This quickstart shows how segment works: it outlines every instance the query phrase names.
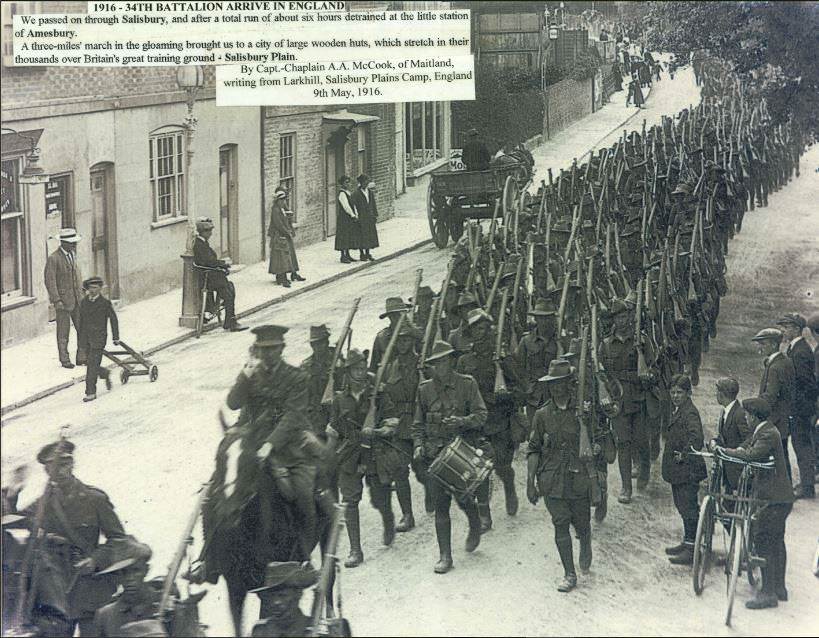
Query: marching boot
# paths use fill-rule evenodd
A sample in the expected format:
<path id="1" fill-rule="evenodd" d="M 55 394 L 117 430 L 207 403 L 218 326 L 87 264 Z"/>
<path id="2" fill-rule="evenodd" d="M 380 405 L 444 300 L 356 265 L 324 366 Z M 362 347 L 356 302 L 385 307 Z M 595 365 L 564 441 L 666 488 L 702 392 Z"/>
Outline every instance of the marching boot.
<path id="1" fill-rule="evenodd" d="M 604 490 L 602 494 L 602 499 L 600 503 L 595 507 L 594 513 L 594 517 L 597 522 L 602 522 L 605 518 L 607 514 L 607 490 Z"/>
<path id="2" fill-rule="evenodd" d="M 564 578 L 556 589 L 560 592 L 567 593 L 576 587 L 577 579 L 573 558 L 572 542 L 571 537 L 568 536 L 557 543 L 558 552 L 564 569 Z"/>
<path id="3" fill-rule="evenodd" d="M 489 503 L 477 503 L 477 510 L 479 521 L 479 528 L 481 533 L 485 533 L 491 530 L 492 526 L 492 520 L 490 507 Z"/>
<path id="4" fill-rule="evenodd" d="M 411 491 L 409 478 L 396 481 L 396 492 L 402 514 L 402 516 L 396 528 L 396 532 L 405 532 L 414 528 L 415 524 L 412 508 Z"/>
<path id="5" fill-rule="evenodd" d="M 434 572 L 438 574 L 445 574 L 453 568 L 453 563 L 451 551 L 451 522 L 449 517 L 436 516 L 435 526 L 436 532 L 436 536 L 439 547 L 439 560 L 434 567 Z"/>
<path id="6" fill-rule="evenodd" d="M 346 507 L 345 517 L 350 547 L 350 552 L 348 557 L 344 564 L 348 568 L 353 568 L 359 566 L 364 560 L 363 554 L 360 543 L 360 526 L 358 505 L 348 503 Z"/>
<path id="7" fill-rule="evenodd" d="M 389 547 L 393 542 L 395 538 L 396 532 L 395 517 L 390 507 L 382 513 L 383 529 L 382 544 Z"/>
<path id="8" fill-rule="evenodd" d="M 469 530 L 465 545 L 465 550 L 469 553 L 473 552 L 480 544 L 481 534 L 483 533 L 482 522 L 479 516 L 477 507 L 473 504 L 469 504 L 464 507 L 469 523 Z"/>
<path id="9" fill-rule="evenodd" d="M 514 481 L 514 470 L 510 467 L 502 478 L 505 496 L 506 509 L 508 516 L 515 516 L 517 512 L 519 503 Z"/>
<path id="10" fill-rule="evenodd" d="M 592 561 L 591 531 L 589 530 L 586 534 L 580 537 L 579 568 L 584 572 L 588 572 L 590 568 Z"/>
<path id="11" fill-rule="evenodd" d="M 424 497 L 425 505 L 425 511 L 429 514 L 435 513 L 435 505 L 432 492 L 425 483 L 424 485 L 424 489 L 425 499 Z"/>
<path id="12" fill-rule="evenodd" d="M 631 503 L 632 495 L 632 473 L 631 450 L 627 447 L 618 448 L 617 454 L 622 486 L 618 501 L 623 504 Z"/>

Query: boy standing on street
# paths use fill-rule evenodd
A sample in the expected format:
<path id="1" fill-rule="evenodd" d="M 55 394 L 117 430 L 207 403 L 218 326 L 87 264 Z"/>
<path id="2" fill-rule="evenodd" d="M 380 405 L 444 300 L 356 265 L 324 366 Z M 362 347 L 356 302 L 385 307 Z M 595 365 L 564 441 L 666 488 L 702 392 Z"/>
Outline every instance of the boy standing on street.
<path id="1" fill-rule="evenodd" d="M 114 344 L 118 346 L 119 340 L 118 320 L 111 302 L 101 294 L 103 280 L 96 276 L 83 281 L 83 287 L 87 292 L 87 296 L 80 302 L 79 323 L 79 339 L 80 347 L 84 348 L 88 354 L 85 395 L 82 401 L 87 402 L 96 400 L 96 386 L 98 377 L 104 379 L 107 389 L 111 389 L 110 371 L 101 366 L 103 351 L 106 345 L 108 336 L 107 329 L 107 324 L 110 318 L 112 335 Z"/>

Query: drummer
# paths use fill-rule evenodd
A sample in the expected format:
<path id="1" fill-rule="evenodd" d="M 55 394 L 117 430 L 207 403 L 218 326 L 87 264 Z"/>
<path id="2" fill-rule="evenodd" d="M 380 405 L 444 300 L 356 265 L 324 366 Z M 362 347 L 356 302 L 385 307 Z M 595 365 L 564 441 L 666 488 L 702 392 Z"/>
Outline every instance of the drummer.
<path id="1" fill-rule="evenodd" d="M 446 341 L 437 341 L 424 362 L 432 368 L 432 378 L 422 383 L 419 388 L 412 431 L 414 449 L 413 460 L 426 467 L 458 436 L 473 431 L 480 431 L 487 419 L 487 411 L 474 378 L 455 372 L 455 349 Z M 431 476 L 428 487 L 435 506 L 435 525 L 440 557 L 434 568 L 435 573 L 444 574 L 453 568 L 451 548 L 451 524 L 450 513 L 452 494 Z M 480 542 L 480 521 L 475 501 L 471 499 L 456 499 L 459 506 L 468 517 L 469 529 L 465 547 L 467 552 L 475 551 Z"/>
<path id="2" fill-rule="evenodd" d="M 590 568 L 592 557 L 590 515 L 590 499 L 591 483 L 587 464 L 580 461 L 580 421 L 576 414 L 575 383 L 575 370 L 566 359 L 553 359 L 549 365 L 548 374 L 539 380 L 548 384 L 549 400 L 535 413 L 528 445 L 528 469 L 527 498 L 535 506 L 542 495 L 551 516 L 555 531 L 555 541 L 564 570 L 564 578 L 556 588 L 561 592 L 570 592 L 577 584 L 570 525 L 574 526 L 580 541 L 579 567 L 585 572 Z"/>

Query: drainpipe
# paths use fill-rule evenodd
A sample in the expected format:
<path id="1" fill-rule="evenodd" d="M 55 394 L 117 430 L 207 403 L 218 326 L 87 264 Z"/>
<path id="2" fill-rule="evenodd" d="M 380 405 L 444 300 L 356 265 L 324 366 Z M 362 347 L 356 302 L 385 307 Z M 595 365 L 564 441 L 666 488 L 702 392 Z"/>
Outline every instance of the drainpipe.
<path id="1" fill-rule="evenodd" d="M 261 246 L 261 256 L 263 261 L 267 257 L 266 253 L 265 212 L 265 168 L 264 164 L 265 150 L 265 106 L 260 106 L 260 125 L 259 129 L 260 151 L 260 211 L 261 215 L 260 219 L 261 229 L 260 240 Z"/>

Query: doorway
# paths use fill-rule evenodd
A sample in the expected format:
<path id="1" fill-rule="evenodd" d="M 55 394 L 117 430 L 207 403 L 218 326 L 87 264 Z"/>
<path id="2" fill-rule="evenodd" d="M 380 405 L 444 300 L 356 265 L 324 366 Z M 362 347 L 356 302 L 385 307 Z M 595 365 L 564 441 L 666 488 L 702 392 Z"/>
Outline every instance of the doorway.
<path id="1" fill-rule="evenodd" d="M 91 220 L 92 236 L 91 241 L 93 274 L 102 277 L 105 283 L 103 290 L 109 298 L 118 299 L 120 295 L 118 275 L 117 247 L 116 243 L 115 186 L 114 163 L 101 163 L 90 168 L 90 186 L 92 219 Z"/>
<path id="2" fill-rule="evenodd" d="M 325 149 L 326 167 L 326 200 L 325 235 L 328 237 L 336 235 L 336 219 L 338 188 L 338 180 L 341 176 L 346 174 L 345 163 L 346 146 L 349 129 L 341 127 L 330 133 Z"/>
<path id="3" fill-rule="evenodd" d="M 237 144 L 228 144 L 221 147 L 219 151 L 220 240 L 220 257 L 234 260 L 238 259 L 238 248 L 236 244 L 237 235 L 235 231 L 238 223 L 238 196 L 237 173 Z"/>

